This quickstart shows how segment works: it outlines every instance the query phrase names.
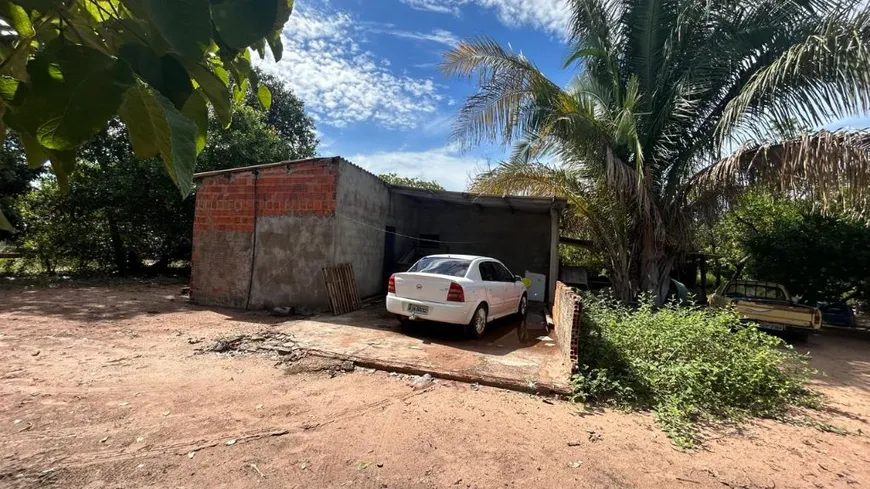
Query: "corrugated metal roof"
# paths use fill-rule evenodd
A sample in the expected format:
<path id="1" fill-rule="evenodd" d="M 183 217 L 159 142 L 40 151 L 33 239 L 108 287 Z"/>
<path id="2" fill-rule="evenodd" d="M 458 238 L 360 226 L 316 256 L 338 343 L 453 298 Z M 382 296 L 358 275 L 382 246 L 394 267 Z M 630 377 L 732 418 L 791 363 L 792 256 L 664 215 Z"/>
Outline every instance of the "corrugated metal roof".
<path id="1" fill-rule="evenodd" d="M 501 195 L 480 194 L 467 192 L 441 191 L 394 185 L 384 182 L 390 189 L 392 193 L 402 195 L 419 200 L 426 200 L 439 201 L 447 203 L 500 208 L 518 211 L 531 212 L 547 212 L 551 209 L 562 210 L 568 206 L 566 199 L 555 197 L 540 197 L 509 195 Z M 287 166 L 305 162 L 318 161 L 337 163 L 345 163 L 373 176 L 377 176 L 357 165 L 341 157 L 319 157 L 219 170 L 202 172 L 194 174 L 195 180 L 225 174 L 238 173 L 279 166 Z"/>
<path id="2" fill-rule="evenodd" d="M 485 207 L 494 207 L 527 212 L 543 212 L 552 209 L 561 210 L 567 208 L 567 202 L 564 198 L 552 197 L 536 197 L 528 196 L 480 194 L 476 193 L 447 191 L 440 191 L 408 187 L 396 185 L 390 185 L 391 191 L 395 194 L 403 195 L 420 200 L 430 200 L 456 204 L 475 205 Z"/>
<path id="3" fill-rule="evenodd" d="M 243 167 L 230 168 L 226 169 L 202 172 L 194 174 L 194 179 L 199 179 L 223 174 L 238 173 L 286 165 L 291 165 L 305 162 L 318 161 L 328 161 L 337 162 L 341 159 L 337 157 L 316 157 L 310 158 L 270 163 Z"/>

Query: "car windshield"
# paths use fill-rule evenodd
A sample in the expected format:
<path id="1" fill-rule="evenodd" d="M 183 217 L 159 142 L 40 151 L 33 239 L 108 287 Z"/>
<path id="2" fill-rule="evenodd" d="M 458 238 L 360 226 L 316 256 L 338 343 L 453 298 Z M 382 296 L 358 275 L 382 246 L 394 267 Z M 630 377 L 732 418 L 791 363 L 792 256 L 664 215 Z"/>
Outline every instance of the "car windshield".
<path id="1" fill-rule="evenodd" d="M 725 292 L 724 296 L 731 298 L 756 298 L 771 299 L 785 301 L 786 298 L 781 289 L 777 287 L 748 283 L 737 283 L 729 286 Z"/>
<path id="2" fill-rule="evenodd" d="M 456 277 L 465 277 L 471 261 L 467 260 L 443 257 L 426 257 L 421 259 L 410 268 L 407 272 L 412 272 L 438 274 Z"/>

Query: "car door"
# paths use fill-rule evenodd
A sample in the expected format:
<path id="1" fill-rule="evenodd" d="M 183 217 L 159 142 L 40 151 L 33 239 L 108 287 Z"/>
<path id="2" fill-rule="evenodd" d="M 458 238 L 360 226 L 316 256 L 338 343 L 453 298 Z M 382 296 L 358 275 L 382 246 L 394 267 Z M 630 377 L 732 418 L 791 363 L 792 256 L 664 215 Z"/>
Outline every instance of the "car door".
<path id="1" fill-rule="evenodd" d="M 502 298 L 502 283 L 499 278 L 499 274 L 495 262 L 489 261 L 484 261 L 478 265 L 482 282 L 482 286 L 485 292 L 487 302 L 489 306 L 489 310 L 488 317 L 495 318 L 500 316 L 503 309 Z"/>
<path id="2" fill-rule="evenodd" d="M 500 281 L 502 285 L 501 290 L 502 315 L 508 315 L 513 313 L 518 310 L 521 293 L 519 285 L 516 281 L 514 275 L 501 263 L 496 262 L 495 265 Z"/>

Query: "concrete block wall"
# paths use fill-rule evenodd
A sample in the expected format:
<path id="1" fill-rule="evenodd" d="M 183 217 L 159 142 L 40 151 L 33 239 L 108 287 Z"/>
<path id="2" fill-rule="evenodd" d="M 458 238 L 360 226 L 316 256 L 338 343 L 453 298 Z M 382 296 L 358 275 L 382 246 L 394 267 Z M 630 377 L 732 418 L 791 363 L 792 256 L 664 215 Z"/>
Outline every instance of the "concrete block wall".
<path id="1" fill-rule="evenodd" d="M 570 365 L 571 373 L 575 373 L 578 369 L 579 351 L 579 343 L 581 331 L 582 307 L 582 301 L 580 295 L 572 288 L 557 280 L 552 313 L 552 317 L 554 322 L 556 341 L 564 360 Z"/>
<path id="2" fill-rule="evenodd" d="M 417 220 L 417 233 L 438 234 L 441 240 L 446 242 L 439 251 L 443 253 L 466 254 L 489 256 L 501 260 L 514 274 L 523 275 L 528 271 L 545 275 L 549 278 L 551 221 L 549 214 L 542 214 L 515 212 L 505 209 L 498 209 L 476 206 L 423 202 L 417 206 L 415 215 L 410 216 Z"/>
<path id="3" fill-rule="evenodd" d="M 240 308 L 245 306 L 250 275 L 250 265 L 254 224 L 253 173 L 222 175 L 208 179 L 201 184 L 196 195 L 196 207 L 193 233 L 192 260 L 191 296 L 196 302 L 209 305 L 220 305 Z"/>
<path id="4" fill-rule="evenodd" d="M 372 296 L 386 290 L 383 281 L 383 268 L 385 237 L 385 229 L 390 208 L 390 188 L 378 177 L 342 159 L 338 173 L 338 181 L 336 199 L 338 209 L 335 220 L 334 264 L 349 263 L 353 266 L 354 274 L 360 297 Z"/>
<path id="5" fill-rule="evenodd" d="M 248 306 L 248 287 L 252 287 L 250 307 L 271 307 L 277 305 L 307 305 L 324 302 L 326 294 L 320 270 L 332 257 L 333 221 L 336 208 L 337 164 L 336 160 L 321 158 L 208 176 L 200 180 L 197 192 L 193 240 L 191 296 L 196 303 L 242 308 Z M 256 239 L 253 281 L 251 273 L 252 253 Z M 255 208 L 257 234 L 255 238 Z"/>

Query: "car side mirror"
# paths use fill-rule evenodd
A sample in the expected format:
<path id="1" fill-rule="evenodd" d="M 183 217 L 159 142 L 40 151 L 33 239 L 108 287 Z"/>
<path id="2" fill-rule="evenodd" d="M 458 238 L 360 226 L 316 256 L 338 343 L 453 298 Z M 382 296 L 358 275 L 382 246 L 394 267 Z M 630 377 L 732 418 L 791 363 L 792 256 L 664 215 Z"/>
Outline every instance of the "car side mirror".
<path id="1" fill-rule="evenodd" d="M 517 282 L 522 282 L 523 280 L 523 278 L 519 275 L 514 275 L 514 281 Z"/>

